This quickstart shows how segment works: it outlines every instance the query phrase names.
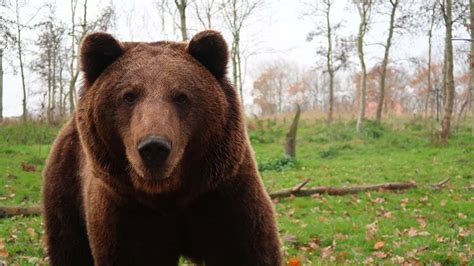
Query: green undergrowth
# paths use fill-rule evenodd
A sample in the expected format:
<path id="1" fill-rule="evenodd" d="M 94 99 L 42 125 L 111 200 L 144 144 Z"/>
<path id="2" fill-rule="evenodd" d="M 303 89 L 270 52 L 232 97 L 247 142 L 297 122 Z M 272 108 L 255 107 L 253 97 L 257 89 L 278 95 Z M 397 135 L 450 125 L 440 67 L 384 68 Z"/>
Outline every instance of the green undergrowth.
<path id="1" fill-rule="evenodd" d="M 323 120 L 302 120 L 298 130 L 296 159 L 283 156 L 285 135 L 291 121 L 263 119 L 249 121 L 249 137 L 252 143 L 263 181 L 269 192 L 296 186 L 305 180 L 310 179 L 306 187 L 325 185 L 338 187 L 395 182 L 416 182 L 419 188 L 406 191 L 386 192 L 370 192 L 344 196 L 318 195 L 274 200 L 281 239 L 286 263 L 298 261 L 301 265 L 368 264 L 434 264 L 451 265 L 468 264 L 473 262 L 474 204 L 474 141 L 468 124 L 462 124 L 459 130 L 454 132 L 447 145 L 440 145 L 428 122 L 416 120 L 389 119 L 381 126 L 367 120 L 361 133 L 355 131 L 355 121 L 337 121 L 329 127 Z M 40 124 L 4 125 L 0 127 L 0 205 L 28 205 L 40 203 L 41 173 L 52 142 L 59 128 Z M 0 260 L 13 265 L 34 265 L 46 263 L 41 241 L 42 229 L 40 217 L 16 217 L 8 219 L 0 219 Z M 449 178 L 449 182 L 442 189 L 434 189 L 431 185 Z M 29 167 L 31 171 L 25 171 L 25 166 Z"/>

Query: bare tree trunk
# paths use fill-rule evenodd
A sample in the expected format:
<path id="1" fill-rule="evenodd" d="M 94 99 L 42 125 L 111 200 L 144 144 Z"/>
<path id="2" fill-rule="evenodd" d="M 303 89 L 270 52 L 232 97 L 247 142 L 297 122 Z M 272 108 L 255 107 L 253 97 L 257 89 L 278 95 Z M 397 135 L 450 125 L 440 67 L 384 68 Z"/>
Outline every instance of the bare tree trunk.
<path id="1" fill-rule="evenodd" d="M 52 66 L 52 122 L 55 122 L 56 120 L 57 113 L 56 108 L 56 94 L 57 90 L 56 75 L 56 59 L 57 53 L 56 46 L 55 46 L 52 52 L 53 53 L 52 58 L 53 65 Z"/>
<path id="2" fill-rule="evenodd" d="M 466 98 L 461 105 L 460 109 L 457 115 L 456 120 L 455 130 L 457 130 L 459 129 L 462 118 L 464 111 L 468 105 L 470 100 L 469 93 L 466 97 Z"/>
<path id="3" fill-rule="evenodd" d="M 432 63 L 432 36 L 435 18 L 435 16 L 436 4 L 434 3 L 432 7 L 432 13 L 430 19 L 430 26 L 428 32 L 428 62 L 427 69 L 428 73 L 427 78 L 427 85 L 428 89 L 427 98 L 427 102 L 429 101 L 430 97 L 431 94 L 432 96 L 432 84 L 431 80 L 432 72 L 431 74 Z M 438 109 L 435 102 L 434 104 L 433 102 L 433 106 L 436 106 L 436 116 L 438 120 Z M 437 101 L 436 97 L 438 96 L 436 94 L 433 98 L 434 101 Z M 433 119 L 433 114 L 431 114 L 431 119 Z"/>
<path id="4" fill-rule="evenodd" d="M 471 106 L 472 132 L 472 136 L 474 136 L 474 0 L 470 0 L 470 34 L 471 38 L 470 47 L 470 51 L 471 55 L 470 60 L 470 77 L 469 82 L 470 92 Z"/>
<path id="5" fill-rule="evenodd" d="M 20 70 L 22 86 L 23 97 L 22 102 L 23 113 L 22 114 L 22 120 L 25 121 L 27 120 L 28 111 L 27 108 L 27 93 L 25 80 L 24 67 L 23 59 L 22 42 L 21 34 L 22 28 L 19 11 L 19 4 L 18 0 L 16 2 L 16 15 L 17 37 L 17 50 L 20 66 Z"/>
<path id="6" fill-rule="evenodd" d="M 231 56 L 233 72 L 232 79 L 233 77 L 233 83 L 236 88 L 239 92 L 241 100 L 242 105 L 243 107 L 243 89 L 241 85 L 240 75 L 241 67 L 239 53 L 240 39 L 240 35 L 236 34 L 233 39 L 232 48 L 232 56 Z"/>
<path id="7" fill-rule="evenodd" d="M 52 74 L 51 67 L 52 69 L 51 62 L 51 52 L 50 48 L 48 48 L 47 55 L 48 64 L 47 67 L 48 74 L 47 75 L 47 82 L 48 86 L 47 91 L 47 109 L 46 113 L 47 117 L 47 121 L 50 125 L 52 123 L 52 119 L 51 115 L 52 107 L 51 109 L 52 103 Z"/>
<path id="8" fill-rule="evenodd" d="M 441 124 L 441 142 L 446 143 L 450 133 L 451 119 L 453 110 L 454 98 L 454 87 L 453 64 L 453 57 L 452 34 L 452 0 L 446 0 L 445 4 L 444 13 L 445 22 L 446 30 L 446 44 L 445 48 L 446 62 L 446 95 L 444 113 L 443 118 Z"/>
<path id="9" fill-rule="evenodd" d="M 0 125 L 3 121 L 3 50 L 4 49 L 0 48 Z"/>
<path id="10" fill-rule="evenodd" d="M 71 115 L 74 111 L 75 106 L 74 101 L 74 95 L 73 91 L 75 90 L 75 82 L 74 75 L 75 71 L 74 67 L 75 57 L 75 51 L 76 47 L 75 42 L 75 17 L 78 0 L 71 0 L 70 4 L 71 6 L 71 55 L 69 69 L 70 78 L 68 95 L 69 103 L 69 111 Z"/>
<path id="11" fill-rule="evenodd" d="M 368 19 L 369 10 L 371 3 L 370 1 L 362 0 L 357 5 L 358 11 L 360 18 L 359 30 L 358 35 L 357 41 L 358 47 L 358 56 L 360 61 L 362 73 L 360 90 L 359 97 L 359 113 L 356 128 L 359 133 L 363 127 L 363 123 L 365 118 L 366 92 L 367 82 L 367 73 L 365 61 L 364 56 L 364 37 L 367 29 Z"/>
<path id="12" fill-rule="evenodd" d="M 285 147 L 285 155 L 290 157 L 295 158 L 296 154 L 296 138 L 297 134 L 298 124 L 300 117 L 301 109 L 300 111 L 300 106 L 298 103 L 297 106 L 296 113 L 289 130 L 286 136 Z"/>
<path id="13" fill-rule="evenodd" d="M 328 99 L 329 105 L 327 117 L 327 124 L 331 125 L 333 121 L 334 99 L 334 76 L 332 48 L 332 28 L 330 22 L 330 10 L 332 3 L 329 1 L 325 2 L 326 6 L 326 17 L 327 37 L 328 47 L 326 56 L 327 62 L 327 66 L 329 77 L 329 88 Z"/>
<path id="14" fill-rule="evenodd" d="M 186 18 L 186 9 L 188 5 L 188 4 L 187 0 L 176 0 L 174 1 L 178 11 L 180 18 L 180 29 L 183 41 L 187 41 L 188 39 L 187 31 Z"/>
<path id="15" fill-rule="evenodd" d="M 58 76 L 59 82 L 59 97 L 58 101 L 59 105 L 59 117 L 62 118 L 64 117 L 65 113 L 65 107 L 63 103 L 64 92 L 63 73 L 63 61 L 61 55 L 61 53 L 58 57 L 59 71 L 59 78 Z"/>
<path id="16" fill-rule="evenodd" d="M 399 0 L 389 0 L 392 7 L 390 17 L 389 32 L 385 46 L 385 50 L 382 65 L 382 70 L 380 78 L 380 82 L 379 95 L 377 107 L 376 112 L 376 123 L 379 124 L 381 123 L 382 112 L 383 108 L 385 92 L 385 85 L 386 75 L 388 63 L 389 53 L 391 46 L 394 29 L 395 17 L 397 7 L 399 3 Z"/>

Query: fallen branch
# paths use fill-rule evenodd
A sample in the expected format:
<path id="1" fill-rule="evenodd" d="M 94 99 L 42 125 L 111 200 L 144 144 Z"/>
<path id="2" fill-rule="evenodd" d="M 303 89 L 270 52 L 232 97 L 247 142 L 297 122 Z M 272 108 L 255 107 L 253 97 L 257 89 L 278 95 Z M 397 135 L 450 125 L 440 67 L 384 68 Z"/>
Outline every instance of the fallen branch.
<path id="1" fill-rule="evenodd" d="M 444 187 L 450 180 L 450 177 L 447 178 L 438 183 L 432 185 L 432 187 L 436 189 L 440 189 Z"/>
<path id="2" fill-rule="evenodd" d="M 4 218 L 22 215 L 25 216 L 31 216 L 40 215 L 41 211 L 39 205 L 35 205 L 31 206 L 0 206 L 0 218 Z"/>
<path id="3" fill-rule="evenodd" d="M 286 189 L 274 192 L 269 194 L 272 199 L 279 198 L 294 196 L 307 196 L 315 194 L 341 195 L 354 194 L 361 192 L 372 191 L 402 190 L 404 190 L 418 187 L 417 183 L 410 182 L 408 183 L 388 183 L 372 185 L 367 185 L 347 187 L 340 187 L 342 188 L 322 186 L 304 189 L 303 190 L 302 186 L 297 190 L 293 189 Z"/>
<path id="4" fill-rule="evenodd" d="M 306 179 L 301 183 L 291 188 L 269 193 L 269 194 L 272 199 L 279 198 L 283 198 L 293 196 L 299 197 L 308 196 L 315 194 L 340 195 L 355 194 L 360 192 L 375 191 L 391 191 L 412 189 L 420 187 L 415 182 L 399 183 L 387 183 L 372 185 L 365 185 L 346 187 L 335 187 L 321 186 L 309 188 L 303 188 L 311 179 Z M 0 218 L 4 218 L 22 215 L 25 216 L 29 216 L 40 215 L 41 213 L 39 205 L 34 205 L 30 206 L 0 206 Z M 445 186 L 450 181 L 450 177 L 438 183 L 427 186 L 435 189 L 439 189 Z"/>

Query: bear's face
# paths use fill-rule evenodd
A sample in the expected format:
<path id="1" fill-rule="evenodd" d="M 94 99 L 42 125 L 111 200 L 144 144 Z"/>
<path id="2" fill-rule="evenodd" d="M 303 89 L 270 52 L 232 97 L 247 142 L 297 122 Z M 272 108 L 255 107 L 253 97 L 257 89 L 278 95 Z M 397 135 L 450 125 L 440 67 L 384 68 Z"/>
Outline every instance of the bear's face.
<path id="1" fill-rule="evenodd" d="M 208 144 L 222 132 L 226 122 L 228 106 L 225 93 L 219 81 L 224 76 L 227 60 L 227 47 L 220 34 L 211 30 L 198 34 L 188 45 L 181 43 L 120 43 L 107 34 L 99 33 L 90 35 L 84 40 L 81 50 L 82 67 L 85 75 L 85 87 L 78 106 L 79 129 L 87 150 L 104 169 L 121 167 L 126 169 L 128 182 L 138 189 L 149 192 L 169 192 L 179 188 L 186 169 L 184 163 L 204 156 L 202 146 Z"/>

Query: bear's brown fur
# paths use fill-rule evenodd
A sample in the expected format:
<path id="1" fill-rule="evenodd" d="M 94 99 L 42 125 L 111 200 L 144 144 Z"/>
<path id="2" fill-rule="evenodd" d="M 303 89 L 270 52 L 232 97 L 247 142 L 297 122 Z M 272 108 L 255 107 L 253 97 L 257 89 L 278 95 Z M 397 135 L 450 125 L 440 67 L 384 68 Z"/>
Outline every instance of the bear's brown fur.
<path id="1" fill-rule="evenodd" d="M 198 34 L 188 43 L 164 42 L 147 43 L 119 42 L 107 33 L 95 33 L 87 36 L 82 43 L 80 57 L 85 80 L 75 114 L 60 133 L 51 151 L 44 174 L 43 209 L 49 258 L 52 265 L 177 265 L 180 255 L 206 265 L 281 265 L 280 245 L 272 205 L 259 177 L 251 147 L 245 130 L 242 112 L 237 94 L 226 78 L 228 55 L 227 45 L 220 34 L 214 31 L 205 31 Z"/>

